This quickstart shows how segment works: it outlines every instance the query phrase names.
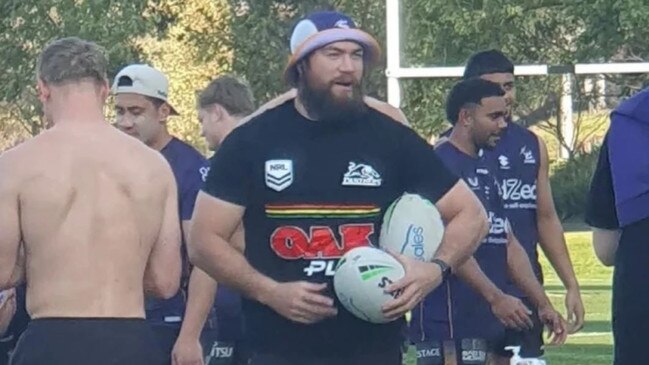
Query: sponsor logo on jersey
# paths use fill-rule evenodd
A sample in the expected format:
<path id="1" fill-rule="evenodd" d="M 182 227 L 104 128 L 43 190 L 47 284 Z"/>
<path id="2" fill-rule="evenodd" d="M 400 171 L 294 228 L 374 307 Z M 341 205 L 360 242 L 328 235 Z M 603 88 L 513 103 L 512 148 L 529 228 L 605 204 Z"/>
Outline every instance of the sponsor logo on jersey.
<path id="1" fill-rule="evenodd" d="M 526 146 L 522 146 L 520 153 L 524 158 L 523 163 L 526 164 L 536 164 L 536 160 L 534 156 L 532 151 Z"/>
<path id="2" fill-rule="evenodd" d="M 536 184 L 524 184 L 521 179 L 512 178 L 502 180 L 501 191 L 503 200 L 507 201 L 536 200 Z"/>
<path id="3" fill-rule="evenodd" d="M 426 342 L 419 342 L 415 344 L 416 350 L 417 363 L 426 364 L 424 365 L 442 364 L 443 360 L 442 347 L 440 343 L 433 341 Z"/>
<path id="4" fill-rule="evenodd" d="M 208 173 L 209 175 L 210 167 L 208 166 L 204 166 L 200 168 L 199 167 L 199 172 L 201 175 L 202 181 L 205 182 L 207 181 Z"/>
<path id="5" fill-rule="evenodd" d="M 267 187 L 278 192 L 284 190 L 292 184 L 293 180 L 293 164 L 291 160 L 268 160 L 265 164 L 265 182 Z"/>
<path id="6" fill-rule="evenodd" d="M 480 189 L 478 177 L 469 177 L 466 179 L 468 184 L 472 190 L 478 190 Z"/>
<path id="7" fill-rule="evenodd" d="M 359 186 L 376 187 L 381 186 L 382 179 L 379 173 L 371 166 L 367 164 L 362 164 L 354 162 L 349 162 L 348 171 L 343 176 L 342 186 Z"/>
<path id="8" fill-rule="evenodd" d="M 232 358 L 234 350 L 234 348 L 232 345 L 225 343 L 215 342 L 212 347 L 212 348 L 210 352 L 210 357 L 217 358 Z"/>
<path id="9" fill-rule="evenodd" d="M 507 219 L 497 216 L 494 212 L 490 211 L 488 212 L 489 230 L 488 235 L 483 239 L 482 243 L 495 244 L 507 244 L 507 233 L 508 223 Z"/>
<path id="10" fill-rule="evenodd" d="M 484 364 L 486 360 L 487 356 L 487 351 L 486 344 L 484 340 L 471 339 L 463 339 L 461 342 L 461 356 L 463 364 Z"/>
<path id="11" fill-rule="evenodd" d="M 462 350 L 462 354 L 461 355 L 463 363 L 468 364 L 481 364 L 485 363 L 486 359 L 486 351 L 482 350 L 475 350 L 469 349 L 471 350 Z"/>
<path id="12" fill-rule="evenodd" d="M 510 168 L 509 160 L 506 156 L 502 155 L 501 154 L 498 158 L 500 169 L 505 170 L 509 170 Z"/>
<path id="13" fill-rule="evenodd" d="M 376 231 L 373 223 L 365 224 L 348 224 L 337 226 L 336 235 L 330 226 L 309 226 L 308 231 L 297 226 L 288 225 L 276 228 L 271 235 L 270 240 L 271 249 L 279 257 L 286 260 L 309 260 L 309 265 L 303 270 L 308 277 L 316 273 L 323 273 L 327 276 L 333 276 L 338 259 L 351 249 L 371 245 L 370 237 Z"/>

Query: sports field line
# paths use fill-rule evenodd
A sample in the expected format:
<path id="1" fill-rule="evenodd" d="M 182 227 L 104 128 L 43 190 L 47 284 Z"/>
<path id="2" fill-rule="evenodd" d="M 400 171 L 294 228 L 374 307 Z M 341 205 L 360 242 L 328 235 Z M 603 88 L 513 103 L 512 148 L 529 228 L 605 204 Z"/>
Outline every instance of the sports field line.
<path id="1" fill-rule="evenodd" d="M 579 332 L 568 336 L 571 337 L 591 337 L 608 336 L 612 336 L 612 332 L 608 331 L 610 332 Z"/>

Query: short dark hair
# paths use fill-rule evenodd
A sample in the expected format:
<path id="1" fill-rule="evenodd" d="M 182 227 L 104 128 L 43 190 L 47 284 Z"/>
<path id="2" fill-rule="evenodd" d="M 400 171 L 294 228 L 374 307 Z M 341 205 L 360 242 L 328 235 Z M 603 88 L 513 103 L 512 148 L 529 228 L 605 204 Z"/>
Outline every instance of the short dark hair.
<path id="1" fill-rule="evenodd" d="M 88 41 L 75 37 L 68 37 L 55 40 L 48 44 L 41 53 L 38 60 L 37 71 L 38 78 L 47 84 L 58 85 L 70 82 L 75 82 L 87 80 L 91 80 L 99 84 L 106 82 L 107 76 L 108 60 L 105 49 L 93 42 Z"/>
<path id="2" fill-rule="evenodd" d="M 231 75 L 223 75 L 211 81 L 207 87 L 198 94 L 198 108 L 204 108 L 216 104 L 221 105 L 230 115 L 240 115 L 244 116 L 250 114 L 255 111 L 255 102 L 250 87 L 243 81 Z"/>
<path id="3" fill-rule="evenodd" d="M 165 101 L 161 99 L 149 96 L 144 96 L 145 98 L 153 104 L 156 109 L 160 108 L 164 103 L 165 105 Z"/>
<path id="4" fill-rule="evenodd" d="M 468 59 L 465 68 L 463 78 L 468 79 L 483 76 L 481 75 L 496 73 L 514 73 L 514 64 L 501 52 L 498 50 L 492 49 L 490 50 L 482 51 L 474 54 Z"/>
<path id="5" fill-rule="evenodd" d="M 461 110 L 472 106 L 481 105 L 482 98 L 504 96 L 505 94 L 501 86 L 493 82 L 477 78 L 471 78 L 473 79 L 463 80 L 454 85 L 449 94 L 446 105 L 446 112 L 447 118 L 452 125 L 456 125 Z"/>

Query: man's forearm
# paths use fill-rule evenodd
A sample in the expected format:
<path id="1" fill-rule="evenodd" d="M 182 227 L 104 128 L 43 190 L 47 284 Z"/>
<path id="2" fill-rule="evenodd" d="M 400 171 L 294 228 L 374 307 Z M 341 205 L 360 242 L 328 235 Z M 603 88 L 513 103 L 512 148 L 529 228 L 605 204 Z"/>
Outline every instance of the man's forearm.
<path id="1" fill-rule="evenodd" d="M 534 273 L 528 255 L 518 242 L 514 243 L 508 243 L 507 258 L 509 276 L 517 287 L 522 290 L 525 295 L 531 299 L 533 303 L 537 308 L 545 306 L 549 304 L 549 299 L 546 295 L 543 288 Z"/>
<path id="2" fill-rule="evenodd" d="M 180 333 L 180 336 L 190 337 L 193 339 L 198 339 L 212 308 L 217 288 L 217 283 L 208 275 L 198 268 L 194 268 L 190 276 L 188 288 L 188 296 L 186 308 Z"/>
<path id="3" fill-rule="evenodd" d="M 474 257 L 470 257 L 467 261 L 456 270 L 456 275 L 464 281 L 482 296 L 487 302 L 492 303 L 498 296 L 503 294 L 502 290 L 497 287 L 484 273 L 481 269 Z"/>
<path id="4" fill-rule="evenodd" d="M 480 243 L 488 232 L 488 222 L 484 210 L 478 209 L 468 209 L 461 212 L 456 216 L 447 224 L 442 242 L 435 256 L 444 261 L 455 270 L 473 255 Z"/>
<path id="5" fill-rule="evenodd" d="M 557 217 L 541 217 L 540 215 L 538 225 L 540 246 L 562 282 L 567 290 L 578 289 L 579 285 L 574 271 L 563 233 L 562 227 Z"/>
<path id="6" fill-rule="evenodd" d="M 277 282 L 254 269 L 240 252 L 218 235 L 209 233 L 203 237 L 191 238 L 202 242 L 192 242 L 189 252 L 192 263 L 218 282 L 237 290 L 243 295 L 265 304 L 267 295 L 272 291 Z"/>

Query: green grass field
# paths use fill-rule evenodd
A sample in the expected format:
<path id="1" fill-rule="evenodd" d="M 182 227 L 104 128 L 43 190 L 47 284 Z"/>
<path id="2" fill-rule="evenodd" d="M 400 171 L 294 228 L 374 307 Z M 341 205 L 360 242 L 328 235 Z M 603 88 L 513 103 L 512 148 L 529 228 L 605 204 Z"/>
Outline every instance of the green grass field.
<path id="1" fill-rule="evenodd" d="M 586 312 L 586 322 L 584 328 L 578 333 L 569 337 L 567 343 L 559 347 L 547 346 L 545 358 L 548 365 L 610 365 L 612 361 L 612 340 L 610 320 L 611 282 L 612 269 L 604 267 L 597 261 L 592 248 L 590 232 L 566 232 L 567 243 L 578 279 L 581 285 Z M 542 255 L 541 259 L 546 277 L 546 289 L 554 305 L 565 315 L 565 307 L 563 303 L 565 292 L 560 281 Z M 416 365 L 414 354 L 411 351 L 405 363 L 409 365 Z"/>
<path id="2" fill-rule="evenodd" d="M 612 269 L 604 267 L 597 261 L 592 248 L 590 232 L 573 232 L 566 234 L 567 242 L 578 279 L 581 285 L 586 312 L 586 323 L 582 331 L 570 337 L 565 345 L 558 347 L 547 347 L 547 363 L 553 365 L 583 364 L 596 365 L 610 365 L 612 361 L 612 339 L 610 317 L 611 293 L 611 281 Z M 546 275 L 546 289 L 555 306 L 564 310 L 563 300 L 565 292 L 558 278 L 543 256 L 542 261 Z"/>

